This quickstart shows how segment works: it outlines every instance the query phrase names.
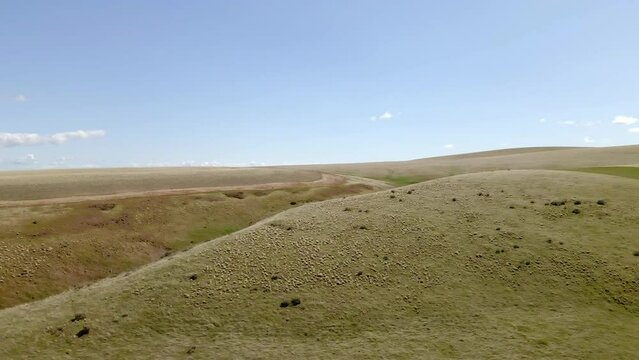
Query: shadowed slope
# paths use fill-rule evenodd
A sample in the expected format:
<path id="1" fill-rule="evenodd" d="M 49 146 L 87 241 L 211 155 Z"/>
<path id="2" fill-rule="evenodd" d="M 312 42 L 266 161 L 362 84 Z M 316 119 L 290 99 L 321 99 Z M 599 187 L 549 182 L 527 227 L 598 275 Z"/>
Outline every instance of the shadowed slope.
<path id="1" fill-rule="evenodd" d="M 102 281 L 86 288 L 0 312 L 0 356 L 62 358 L 69 356 L 88 358 L 183 358 L 188 353 L 194 358 L 326 358 L 417 357 L 506 358 L 634 358 L 639 337 L 639 257 L 632 254 L 639 249 L 639 181 L 591 174 L 548 171 L 506 171 L 457 176 L 370 195 L 311 204 L 282 213 L 266 222 L 156 263 L 132 274 Z M 300 298 L 301 305 L 280 307 L 280 302 Z M 74 335 L 86 325 L 91 333 L 79 339 Z M 70 321 L 81 312 L 86 318 Z"/>

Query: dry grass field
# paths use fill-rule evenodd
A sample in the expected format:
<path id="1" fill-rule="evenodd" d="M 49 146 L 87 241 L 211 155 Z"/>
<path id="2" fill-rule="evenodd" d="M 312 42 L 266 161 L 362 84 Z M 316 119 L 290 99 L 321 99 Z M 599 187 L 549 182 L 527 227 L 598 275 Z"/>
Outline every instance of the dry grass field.
<path id="1" fill-rule="evenodd" d="M 56 170 L 42 171 L 0 172 L 0 201 L 31 200 L 132 193 L 200 188 L 251 186 L 278 183 L 309 182 L 321 179 L 321 174 L 316 171 L 305 171 L 265 168 L 215 168 L 183 167 L 181 168 L 142 168 L 120 169 Z"/>
<path id="2" fill-rule="evenodd" d="M 367 195 L 316 203 L 289 210 L 237 233 L 198 246 L 132 273 L 108 279 L 87 287 L 0 312 L 0 355 L 6 358 L 111 358 L 115 359 L 174 358 L 394 358 L 528 358 L 635 359 L 639 333 L 639 181 L 612 176 L 558 171 L 500 171 L 451 177 Z M 76 336 L 84 327 L 90 331 L 86 336 Z"/>
<path id="3" fill-rule="evenodd" d="M 442 177 L 475 172 L 511 169 L 550 169 L 557 170 L 625 165 L 636 165 L 639 161 L 639 145 L 602 148 L 568 148 L 544 147 L 509 149 L 422 159 L 409 161 L 376 163 L 302 166 L 294 167 L 299 169 L 323 171 L 331 173 L 348 174 L 388 181 L 401 186 Z"/>
<path id="4" fill-rule="evenodd" d="M 0 183 L 13 186 L 15 194 L 0 186 L 0 307 L 0 358 L 192 359 L 275 358 L 488 358 L 635 359 L 639 336 L 639 182 L 636 178 L 639 146 L 607 148 L 536 148 L 503 150 L 403 162 L 240 169 L 146 169 L 106 171 L 7 173 L 0 175 Z M 433 180 L 391 189 L 382 181 L 401 186 L 426 179 Z M 233 176 L 250 176 L 235 183 Z M 99 187 L 93 182 L 117 183 Z"/>

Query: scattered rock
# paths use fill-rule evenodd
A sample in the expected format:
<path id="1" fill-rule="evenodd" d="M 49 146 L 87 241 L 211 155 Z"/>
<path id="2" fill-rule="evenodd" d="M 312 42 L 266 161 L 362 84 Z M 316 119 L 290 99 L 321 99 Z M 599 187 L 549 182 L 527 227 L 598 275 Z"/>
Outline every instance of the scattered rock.
<path id="1" fill-rule="evenodd" d="M 111 210 L 117 206 L 113 203 L 103 203 L 99 204 L 94 204 L 89 207 L 94 208 L 101 210 L 102 211 L 106 211 Z"/>
<path id="2" fill-rule="evenodd" d="M 242 199 L 246 198 L 245 197 L 245 194 L 241 191 L 235 191 L 233 192 L 225 192 L 224 195 L 231 198 Z"/>
<path id="3" fill-rule="evenodd" d="M 84 336 L 89 334 L 90 330 L 90 328 L 85 326 L 76 334 L 76 337 L 80 338 Z"/>
<path id="4" fill-rule="evenodd" d="M 74 315 L 74 316 L 71 320 L 71 322 L 75 322 L 84 320 L 86 317 L 84 313 L 78 313 Z"/>

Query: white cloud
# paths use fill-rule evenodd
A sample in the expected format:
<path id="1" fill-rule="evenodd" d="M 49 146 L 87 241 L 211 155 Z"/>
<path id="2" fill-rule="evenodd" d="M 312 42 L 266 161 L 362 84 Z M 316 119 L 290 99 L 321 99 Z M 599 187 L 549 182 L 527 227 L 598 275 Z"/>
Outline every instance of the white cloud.
<path id="1" fill-rule="evenodd" d="M 593 143 L 596 141 L 590 137 L 586 136 L 588 137 L 584 137 L 584 139 L 583 139 L 585 143 Z"/>
<path id="2" fill-rule="evenodd" d="M 447 144 L 443 146 L 445 147 L 444 148 L 448 149 L 452 149 L 454 148 L 454 144 Z"/>
<path id="3" fill-rule="evenodd" d="M 11 162 L 15 165 L 28 165 L 37 163 L 35 154 L 28 154 L 18 159 L 15 159 Z"/>
<path id="4" fill-rule="evenodd" d="M 389 120 L 395 117 L 393 113 L 387 111 L 383 113 L 377 116 L 373 116 L 370 118 L 372 121 L 383 120 Z"/>
<path id="5" fill-rule="evenodd" d="M 561 121 L 560 123 L 561 125 L 565 125 L 569 126 L 576 125 L 577 123 L 576 121 L 568 120 L 566 121 Z"/>
<path id="6" fill-rule="evenodd" d="M 15 96 L 14 99 L 17 102 L 26 102 L 28 100 L 26 96 L 23 94 L 19 94 Z"/>
<path id="7" fill-rule="evenodd" d="M 49 135 L 43 135 L 32 133 L 0 133 L 0 147 L 8 147 L 34 145 L 49 144 L 62 144 L 73 139 L 87 139 L 105 136 L 106 132 L 103 130 L 91 130 L 87 131 L 83 130 L 78 130 L 79 131 L 57 133 Z"/>
<path id="8" fill-rule="evenodd" d="M 629 132 L 634 133 L 639 133 L 639 127 L 636 127 L 628 129 Z"/>
<path id="9" fill-rule="evenodd" d="M 545 123 L 548 121 L 544 118 L 540 118 L 542 119 L 539 119 L 539 123 Z"/>
<path id="10" fill-rule="evenodd" d="M 613 124 L 624 125 L 631 125 L 636 123 L 639 122 L 639 119 L 633 117 L 620 115 L 616 116 L 612 122 Z"/>

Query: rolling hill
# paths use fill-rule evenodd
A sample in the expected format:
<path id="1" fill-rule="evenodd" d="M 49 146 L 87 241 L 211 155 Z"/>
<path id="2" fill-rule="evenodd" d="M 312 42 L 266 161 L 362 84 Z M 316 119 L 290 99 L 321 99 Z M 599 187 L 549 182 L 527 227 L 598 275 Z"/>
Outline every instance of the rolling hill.
<path id="1" fill-rule="evenodd" d="M 288 210 L 236 233 L 200 245 L 137 270 L 43 300 L 0 311 L 0 358 L 111 358 L 115 359 L 178 358 L 293 358 L 532 358 L 636 359 L 639 324 L 639 181 L 622 177 L 566 171 L 514 170 L 486 172 L 448 177 L 376 193 L 314 203 Z M 568 159 L 585 150 L 551 150 Z M 533 163 L 537 152 L 510 156 L 523 156 Z"/>

